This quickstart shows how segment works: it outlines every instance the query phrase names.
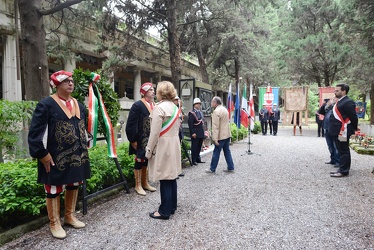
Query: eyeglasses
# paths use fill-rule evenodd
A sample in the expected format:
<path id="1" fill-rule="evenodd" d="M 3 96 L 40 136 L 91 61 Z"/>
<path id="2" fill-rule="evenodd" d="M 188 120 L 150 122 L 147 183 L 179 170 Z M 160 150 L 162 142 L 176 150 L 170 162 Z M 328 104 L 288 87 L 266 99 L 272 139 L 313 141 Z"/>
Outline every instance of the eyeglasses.
<path id="1" fill-rule="evenodd" d="M 72 80 L 68 79 L 66 79 L 61 82 L 65 82 L 70 83 L 70 82 L 74 84 L 74 80 L 70 79 Z"/>

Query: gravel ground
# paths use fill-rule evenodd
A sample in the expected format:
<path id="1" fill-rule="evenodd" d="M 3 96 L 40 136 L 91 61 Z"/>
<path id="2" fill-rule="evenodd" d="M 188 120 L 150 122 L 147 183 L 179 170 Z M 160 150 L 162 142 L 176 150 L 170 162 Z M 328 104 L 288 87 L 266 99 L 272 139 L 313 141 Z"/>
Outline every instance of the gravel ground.
<path id="1" fill-rule="evenodd" d="M 374 249 L 374 205 L 373 164 L 373 156 L 360 155 L 352 151 L 352 166 L 350 176 L 346 178 L 330 178 L 329 173 L 334 167 L 323 163 L 329 158 L 325 140 L 316 136 L 316 129 L 303 127 L 303 136 L 292 136 L 292 127 L 280 127 L 277 136 L 251 135 L 251 150 L 254 154 L 247 154 L 248 145 L 247 140 L 236 143 L 231 147 L 235 165 L 235 173 L 225 173 L 226 164 L 222 153 L 216 175 L 205 173 L 211 159 L 211 154 L 206 154 L 202 158 L 206 163 L 184 169 L 186 175 L 178 180 L 178 209 L 171 219 L 166 221 L 150 219 L 148 213 L 157 209 L 160 201 L 159 192 L 149 193 L 144 197 L 135 194 L 132 188 L 130 194 L 122 192 L 102 203 L 90 205 L 87 215 L 78 214 L 87 225 L 85 229 L 66 228 L 68 236 L 63 241 L 52 238 L 47 225 L 38 230 L 28 233 L 0 248 L 3 249 L 236 249 Z"/>

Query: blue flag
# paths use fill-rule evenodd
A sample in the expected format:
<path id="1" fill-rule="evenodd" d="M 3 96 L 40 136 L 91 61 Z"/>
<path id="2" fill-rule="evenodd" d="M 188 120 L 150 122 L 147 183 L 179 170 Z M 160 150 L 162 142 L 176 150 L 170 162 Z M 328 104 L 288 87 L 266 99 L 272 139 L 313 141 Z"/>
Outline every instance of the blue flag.
<path id="1" fill-rule="evenodd" d="M 239 85 L 238 83 L 236 98 L 235 105 L 234 122 L 237 126 L 239 129 L 240 127 L 241 122 L 240 117 L 240 112 L 241 114 L 240 105 L 239 89 Z"/>

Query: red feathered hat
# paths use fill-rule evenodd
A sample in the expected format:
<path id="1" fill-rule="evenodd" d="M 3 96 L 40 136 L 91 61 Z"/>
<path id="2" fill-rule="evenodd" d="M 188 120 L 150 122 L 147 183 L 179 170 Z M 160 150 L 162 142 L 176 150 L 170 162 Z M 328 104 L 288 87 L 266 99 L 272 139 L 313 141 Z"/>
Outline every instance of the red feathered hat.
<path id="1" fill-rule="evenodd" d="M 146 92 L 152 87 L 153 87 L 152 83 L 148 82 L 144 83 L 141 85 L 140 91 L 141 95 L 145 95 Z"/>
<path id="2" fill-rule="evenodd" d="M 62 82 L 68 78 L 72 76 L 72 73 L 67 71 L 61 70 L 62 71 L 58 71 L 52 74 L 50 78 L 50 84 L 52 87 L 56 87 L 57 86 Z"/>

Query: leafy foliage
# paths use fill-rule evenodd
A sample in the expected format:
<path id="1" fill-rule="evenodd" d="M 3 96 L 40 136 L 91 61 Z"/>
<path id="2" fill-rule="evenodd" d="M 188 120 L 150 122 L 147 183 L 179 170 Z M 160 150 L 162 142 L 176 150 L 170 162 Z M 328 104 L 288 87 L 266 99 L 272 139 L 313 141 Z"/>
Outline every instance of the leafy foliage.
<path id="1" fill-rule="evenodd" d="M 247 135 L 248 131 L 248 129 L 242 126 L 241 127 L 239 130 L 236 125 L 233 123 L 232 122 L 230 126 L 232 137 L 232 139 L 231 137 L 232 142 L 243 140 Z"/>
<path id="2" fill-rule="evenodd" d="M 13 102 L 5 100 L 0 100 L 0 151 L 3 152 L 3 149 L 6 148 L 11 151 L 12 151 L 16 143 L 19 139 L 17 133 L 22 130 L 23 130 L 24 124 L 28 124 L 31 119 L 33 111 L 36 105 L 36 102 L 30 101 L 25 101 Z M 16 153 L 14 152 L 7 152 L 12 154 Z M 2 161 L 4 156 L 2 153 Z"/>
<path id="3" fill-rule="evenodd" d="M 252 131 L 253 134 L 258 134 L 261 130 L 261 125 L 259 121 L 255 121 L 254 127 Z"/>

